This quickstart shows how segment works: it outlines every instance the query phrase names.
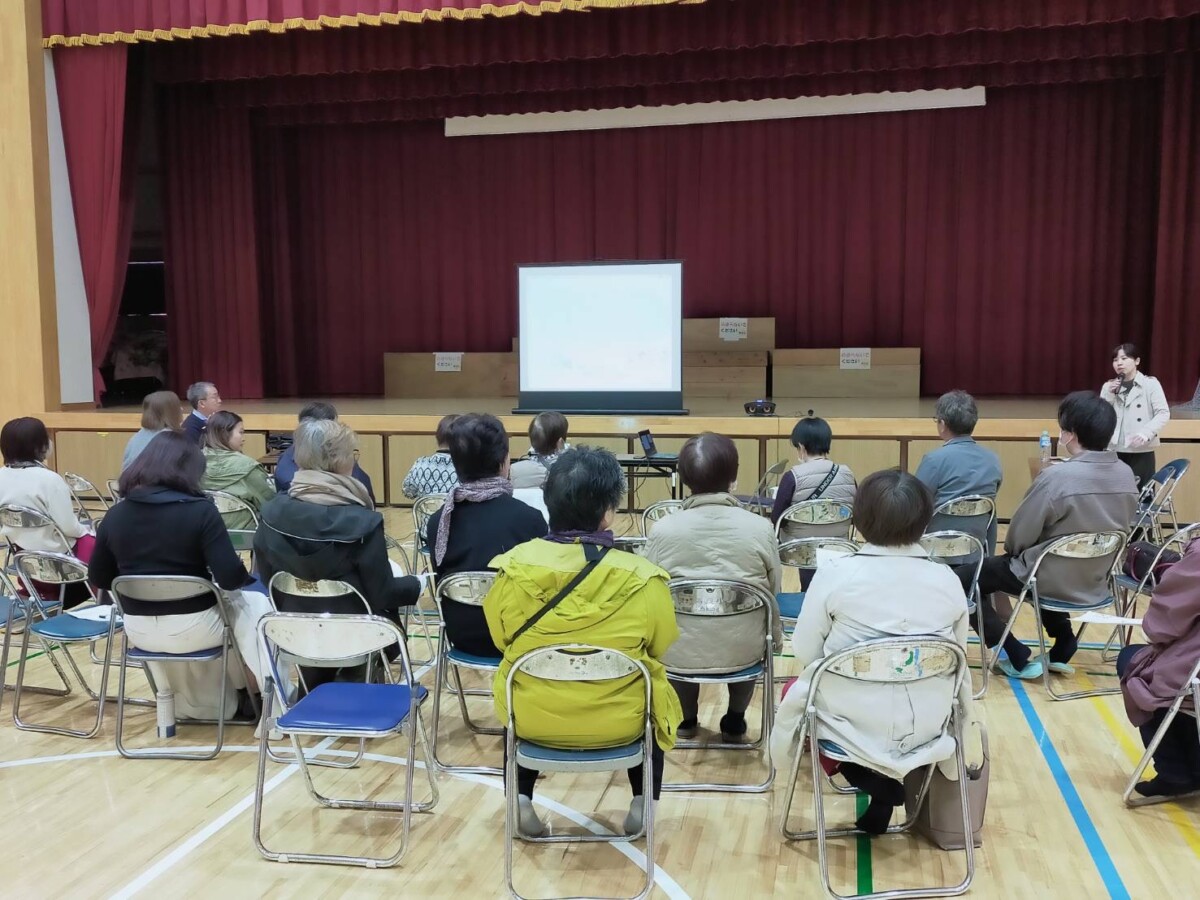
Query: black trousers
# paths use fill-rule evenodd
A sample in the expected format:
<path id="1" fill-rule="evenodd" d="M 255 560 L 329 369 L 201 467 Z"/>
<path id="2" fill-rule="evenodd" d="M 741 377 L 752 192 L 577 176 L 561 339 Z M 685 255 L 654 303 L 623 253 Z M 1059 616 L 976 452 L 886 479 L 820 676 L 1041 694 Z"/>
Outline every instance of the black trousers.
<path id="1" fill-rule="evenodd" d="M 1164 735 L 1153 757 L 1155 769 L 1160 776 L 1167 781 L 1182 784 L 1200 785 L 1200 743 L 1195 722 L 1190 716 L 1180 713 L 1174 719 Z M 1167 714 L 1168 709 L 1160 709 L 1155 711 L 1150 721 L 1138 726 L 1144 747 L 1148 747 Z M 1117 674 L 1122 677 L 1132 658 L 1145 645 L 1129 645 L 1120 652 L 1117 662 Z"/>
<path id="2" fill-rule="evenodd" d="M 990 649 L 999 643 L 1006 624 L 1006 619 L 996 611 L 992 594 L 1000 592 L 1016 597 L 1020 594 L 1023 584 L 1011 569 L 1012 557 L 1004 555 L 984 558 L 979 578 L 979 587 L 983 600 L 980 611 L 983 623 L 983 640 Z M 1075 633 L 1068 614 L 1043 610 L 1041 616 L 1044 629 L 1055 640 L 1048 657 L 1055 662 L 1068 662 L 1076 650 Z M 1011 633 L 1004 641 L 1003 647 L 1013 667 L 1019 670 L 1023 669 L 1033 652 Z M 966 585 L 973 573 L 974 565 L 956 567 L 956 572 Z"/>
<path id="3" fill-rule="evenodd" d="M 698 705 L 700 684 L 671 680 L 670 681 L 680 699 L 684 722 L 696 721 L 698 715 Z M 753 697 L 756 682 L 740 682 L 728 684 L 728 712 L 744 715 Z"/>
<path id="4" fill-rule="evenodd" d="M 659 800 L 661 792 L 665 759 L 665 753 L 657 744 L 653 744 L 651 755 L 651 769 L 653 800 Z M 531 798 L 539 772 L 536 770 L 517 765 L 518 790 L 521 795 Z M 643 792 L 644 769 L 641 764 L 628 770 L 628 776 L 633 796 L 641 796 Z"/>
<path id="5" fill-rule="evenodd" d="M 1129 466 L 1135 475 L 1138 489 L 1141 490 L 1157 471 L 1155 454 L 1152 450 L 1146 452 L 1118 453 L 1118 458 Z"/>

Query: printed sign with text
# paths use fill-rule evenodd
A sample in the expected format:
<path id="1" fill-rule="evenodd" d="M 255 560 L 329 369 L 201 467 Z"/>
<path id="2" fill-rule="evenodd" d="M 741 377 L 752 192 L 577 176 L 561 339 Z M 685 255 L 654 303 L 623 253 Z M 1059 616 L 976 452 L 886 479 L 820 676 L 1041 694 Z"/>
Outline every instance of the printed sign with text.
<path id="1" fill-rule="evenodd" d="M 721 341 L 735 341 L 746 340 L 748 336 L 748 318 L 742 317 L 721 317 L 719 321 L 719 336 Z"/>
<path id="2" fill-rule="evenodd" d="M 434 354 L 435 358 L 435 372 L 461 372 L 463 352 L 439 352 Z"/>
<path id="3" fill-rule="evenodd" d="M 871 370 L 871 348 L 840 348 L 840 370 Z"/>

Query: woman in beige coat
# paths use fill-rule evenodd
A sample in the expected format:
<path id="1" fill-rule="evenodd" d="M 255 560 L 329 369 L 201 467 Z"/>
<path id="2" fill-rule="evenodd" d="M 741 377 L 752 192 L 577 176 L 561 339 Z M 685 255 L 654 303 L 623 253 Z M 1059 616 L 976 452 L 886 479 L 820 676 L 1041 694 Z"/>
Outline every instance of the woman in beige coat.
<path id="1" fill-rule="evenodd" d="M 732 439 L 706 432 L 687 441 L 679 454 L 679 474 L 692 495 L 683 501 L 682 510 L 657 522 L 647 543 L 645 556 L 677 578 L 738 580 L 756 586 L 774 599 L 780 588 L 781 566 L 774 531 L 767 520 L 742 508 L 731 492 L 738 473 L 738 453 Z M 707 631 L 689 634 L 688 617 L 680 619 L 681 637 L 671 648 L 663 661 L 669 670 L 685 674 L 725 674 L 746 668 L 762 660 L 764 643 L 762 620 L 756 616 L 732 616 L 716 647 Z M 741 740 L 747 731 L 745 712 L 753 695 L 753 682 L 728 684 L 729 704 L 719 726 L 724 741 Z M 682 738 L 694 737 L 699 728 L 698 715 L 699 684 L 671 680 L 682 704 L 684 719 L 678 732 Z M 782 634 L 777 604 L 771 612 L 775 650 L 782 647 Z"/>
<path id="2" fill-rule="evenodd" d="M 1130 343 L 1124 343 L 1113 349 L 1112 364 L 1117 377 L 1105 384 L 1100 393 L 1101 397 L 1114 406 L 1117 416 L 1117 425 L 1108 449 L 1117 451 L 1119 458 L 1133 469 L 1140 490 L 1156 473 L 1155 449 L 1160 445 L 1159 435 L 1170 419 L 1170 409 L 1163 390 L 1158 380 L 1139 371 L 1141 360 L 1137 347 Z"/>

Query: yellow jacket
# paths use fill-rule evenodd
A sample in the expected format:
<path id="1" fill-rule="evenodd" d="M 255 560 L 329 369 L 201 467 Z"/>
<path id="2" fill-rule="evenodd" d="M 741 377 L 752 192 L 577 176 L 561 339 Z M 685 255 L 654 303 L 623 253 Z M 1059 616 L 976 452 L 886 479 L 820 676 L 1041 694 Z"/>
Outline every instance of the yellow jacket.
<path id="1" fill-rule="evenodd" d="M 494 680 L 495 710 L 502 723 L 507 721 L 505 685 L 512 663 L 528 651 L 553 644 L 584 643 L 618 650 L 643 663 L 651 675 L 652 709 L 657 744 L 665 750 L 673 748 L 683 711 L 659 658 L 679 636 L 665 571 L 636 555 L 611 549 L 579 586 L 514 643 L 512 637 L 521 626 L 573 579 L 586 563 L 582 546 L 535 539 L 493 559 L 489 565 L 499 573 L 483 604 L 491 637 L 505 657 Z M 639 677 L 600 683 L 539 681 L 518 676 L 513 685 L 521 738 L 567 749 L 622 745 L 637 739 L 642 732 L 638 723 L 644 714 L 644 688 Z"/>

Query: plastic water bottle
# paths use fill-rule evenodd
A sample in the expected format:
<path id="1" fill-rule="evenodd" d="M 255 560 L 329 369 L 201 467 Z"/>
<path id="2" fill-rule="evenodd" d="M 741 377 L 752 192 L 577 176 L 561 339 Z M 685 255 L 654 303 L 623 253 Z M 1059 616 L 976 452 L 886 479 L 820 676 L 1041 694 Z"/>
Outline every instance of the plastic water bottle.
<path id="1" fill-rule="evenodd" d="M 173 738 L 176 733 L 176 725 L 174 696 L 173 692 L 159 690 L 156 695 L 156 707 L 157 733 L 159 738 Z"/>
<path id="2" fill-rule="evenodd" d="M 1039 441 L 1040 453 L 1040 459 L 1043 466 L 1049 462 L 1051 457 L 1051 438 L 1048 430 L 1044 430 L 1041 434 Z"/>

